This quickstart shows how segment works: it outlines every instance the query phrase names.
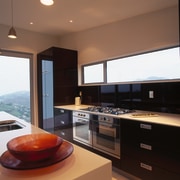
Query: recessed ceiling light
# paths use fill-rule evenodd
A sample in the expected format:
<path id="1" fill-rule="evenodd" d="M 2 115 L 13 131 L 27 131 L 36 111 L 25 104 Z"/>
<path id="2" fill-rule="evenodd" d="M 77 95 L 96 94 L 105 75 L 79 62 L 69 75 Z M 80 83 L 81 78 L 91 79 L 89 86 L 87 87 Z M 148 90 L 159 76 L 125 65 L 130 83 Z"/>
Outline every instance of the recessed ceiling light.
<path id="1" fill-rule="evenodd" d="M 73 20 L 69 20 L 70 23 L 73 23 Z"/>
<path id="2" fill-rule="evenodd" d="M 52 0 L 40 0 L 40 2 L 44 5 L 49 6 L 54 4 L 54 1 Z"/>
<path id="3" fill-rule="evenodd" d="M 31 22 L 30 21 L 30 25 L 33 25 L 35 23 Z"/>

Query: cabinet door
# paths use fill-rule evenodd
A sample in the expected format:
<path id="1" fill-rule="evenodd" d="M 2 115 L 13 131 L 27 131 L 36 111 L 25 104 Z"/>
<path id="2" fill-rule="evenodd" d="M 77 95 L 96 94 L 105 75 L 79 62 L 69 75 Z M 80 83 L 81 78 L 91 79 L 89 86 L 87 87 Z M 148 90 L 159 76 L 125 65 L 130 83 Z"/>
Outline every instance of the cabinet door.
<path id="1" fill-rule="evenodd" d="M 77 68 L 77 51 L 60 48 L 55 48 L 54 46 L 53 51 L 54 71 L 54 101 L 55 105 L 61 105 L 70 104 L 74 104 L 74 97 L 76 96 L 77 92 L 78 81 Z"/>
<path id="2" fill-rule="evenodd" d="M 54 127 L 54 120 L 53 103 L 54 105 L 53 98 L 53 61 L 46 60 L 42 60 L 42 93 L 43 117 L 43 129 L 49 130 L 47 129 L 53 129 Z"/>
<path id="3" fill-rule="evenodd" d="M 178 173 L 180 173 L 180 128 L 178 127 L 162 125 L 157 124 L 153 124 L 152 135 L 152 146 L 155 159 L 157 164 L 164 168 L 172 171 Z"/>

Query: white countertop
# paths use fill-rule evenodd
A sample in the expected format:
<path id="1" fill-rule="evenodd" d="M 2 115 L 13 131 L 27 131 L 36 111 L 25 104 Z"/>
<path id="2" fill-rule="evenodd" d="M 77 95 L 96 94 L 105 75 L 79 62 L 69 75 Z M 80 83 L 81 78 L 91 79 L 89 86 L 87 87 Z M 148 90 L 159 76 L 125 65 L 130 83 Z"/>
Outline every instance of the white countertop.
<path id="1" fill-rule="evenodd" d="M 119 115 L 105 114 L 103 115 L 112 116 L 115 118 L 126 119 L 140 121 L 150 123 L 154 123 L 166 125 L 175 126 L 180 127 L 180 114 L 173 114 L 167 113 L 155 112 L 145 111 L 135 110 L 135 112 L 124 114 Z M 55 106 L 55 108 L 60 108 L 70 110 L 72 110 L 85 111 L 81 109 L 84 109 L 93 105 L 78 105 L 80 106 L 72 105 L 63 105 L 61 106 Z M 102 113 L 86 111 L 87 112 L 94 114 L 102 115 Z M 145 115 L 150 113 L 150 114 L 154 114 L 154 116 L 147 116 Z M 132 115 L 137 115 L 140 114 L 141 116 L 134 116 Z M 143 115 L 144 113 L 144 117 Z"/>
<path id="2" fill-rule="evenodd" d="M 111 161 L 93 153 L 73 144 L 74 150 L 71 156 L 64 160 L 60 162 L 53 165 L 42 168 L 33 169 L 29 170 L 15 170 L 6 168 L 0 165 L 0 179 L 13 180 L 25 179 L 32 180 L 36 179 L 41 180 L 70 180 L 74 179 L 79 180 L 90 180 L 94 179 L 112 180 L 112 166 Z M 9 140 L 15 137 L 27 134 L 36 133 L 46 133 L 46 132 L 26 122 L 8 114 L 4 112 L 0 112 L 0 120 L 7 120 L 7 118 L 12 120 L 16 120 L 26 126 L 22 129 L 2 132 L 0 132 L 1 141 L 0 139 L 0 155 L 7 150 L 6 145 Z"/>

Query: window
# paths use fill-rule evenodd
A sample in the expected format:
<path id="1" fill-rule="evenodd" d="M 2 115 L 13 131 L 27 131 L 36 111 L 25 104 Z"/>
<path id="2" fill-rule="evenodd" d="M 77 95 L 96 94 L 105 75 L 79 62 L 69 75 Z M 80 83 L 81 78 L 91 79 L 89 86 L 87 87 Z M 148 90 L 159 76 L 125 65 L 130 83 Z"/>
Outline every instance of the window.
<path id="1" fill-rule="evenodd" d="M 138 82 L 159 81 L 163 81 L 180 80 L 180 64 L 179 47 L 174 47 L 176 48 L 172 48 L 141 54 L 117 59 L 109 61 L 107 61 L 107 83 L 128 82 Z"/>
<path id="2" fill-rule="evenodd" d="M 103 83 L 104 81 L 104 64 L 102 63 L 98 63 L 96 64 L 92 64 L 83 66 L 83 82 L 84 84 L 93 83 Z"/>
<path id="3" fill-rule="evenodd" d="M 130 83 L 144 83 L 161 82 L 165 82 L 180 81 L 180 47 L 173 47 L 144 53 L 128 56 L 105 61 L 100 63 L 88 65 L 84 65 L 82 69 L 83 70 L 82 74 L 83 84 L 94 83 L 102 83 L 106 84 L 119 83 L 123 84 Z"/>
<path id="4" fill-rule="evenodd" d="M 7 51 L 2 50 L 0 56 L 0 85 L 1 83 L 0 90 L 0 111 L 5 111 L 5 112 L 22 119 L 26 120 L 27 122 L 31 122 L 32 117 L 31 98 L 32 93 L 31 92 L 31 75 L 30 71 L 31 67 L 32 54 Z"/>

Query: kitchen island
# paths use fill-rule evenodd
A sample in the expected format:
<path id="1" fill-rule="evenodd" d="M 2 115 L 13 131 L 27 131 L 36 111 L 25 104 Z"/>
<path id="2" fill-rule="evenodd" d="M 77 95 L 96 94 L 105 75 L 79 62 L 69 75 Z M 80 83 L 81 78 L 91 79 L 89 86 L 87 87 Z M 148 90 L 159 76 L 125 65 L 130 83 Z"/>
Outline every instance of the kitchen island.
<path id="1" fill-rule="evenodd" d="M 27 179 L 31 180 L 35 179 L 42 180 L 60 180 L 58 179 L 66 180 L 70 180 L 74 179 L 79 180 L 90 180 L 95 179 L 112 180 L 112 166 L 111 161 L 84 149 L 78 146 L 73 144 L 74 150 L 72 154 L 66 159 L 62 161 L 52 165 L 46 167 L 34 169 L 24 170 L 18 170 L 6 168 L 0 165 L 0 179 L 12 180 Z M 28 123 L 23 120 L 21 120 L 4 112 L 0 112 L 0 121 L 9 119 L 12 120 L 12 119 L 17 121 L 23 125 L 22 129 L 8 131 L 0 132 L 1 139 L 0 144 L 0 155 L 2 155 L 7 149 L 6 145 L 9 140 L 18 136 L 27 134 L 40 133 L 47 133 L 47 132 Z"/>

